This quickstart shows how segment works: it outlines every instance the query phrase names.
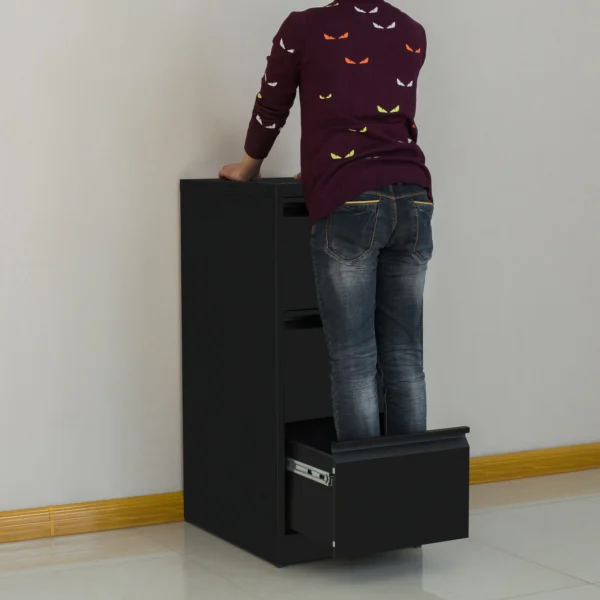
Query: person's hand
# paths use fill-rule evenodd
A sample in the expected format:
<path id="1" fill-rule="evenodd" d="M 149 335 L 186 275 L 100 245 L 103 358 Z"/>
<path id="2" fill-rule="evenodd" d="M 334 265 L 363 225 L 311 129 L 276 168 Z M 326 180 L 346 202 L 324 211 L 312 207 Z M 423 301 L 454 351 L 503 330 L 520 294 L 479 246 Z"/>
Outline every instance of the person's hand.
<path id="1" fill-rule="evenodd" d="M 259 180 L 260 178 L 260 169 L 262 164 L 262 160 L 253 159 L 246 154 L 241 162 L 229 164 L 222 168 L 219 174 L 219 178 L 224 180 L 244 182 Z"/>
<path id="2" fill-rule="evenodd" d="M 301 180 L 301 173 L 295 174 L 293 178 L 297 180 Z"/>

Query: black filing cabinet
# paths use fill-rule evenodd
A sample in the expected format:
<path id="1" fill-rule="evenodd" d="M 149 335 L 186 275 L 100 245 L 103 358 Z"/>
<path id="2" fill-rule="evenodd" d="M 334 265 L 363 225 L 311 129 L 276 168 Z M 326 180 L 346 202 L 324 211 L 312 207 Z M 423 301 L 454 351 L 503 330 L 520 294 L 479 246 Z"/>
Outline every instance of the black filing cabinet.
<path id="1" fill-rule="evenodd" d="M 468 537 L 469 453 L 466 428 L 432 431 L 424 434 L 337 443 L 333 426 L 326 347 L 317 306 L 309 247 L 310 226 L 299 182 L 269 179 L 254 183 L 223 182 L 216 180 L 185 180 L 181 182 L 181 236 L 184 480 L 185 520 L 278 566 L 341 556 L 357 556 Z"/>

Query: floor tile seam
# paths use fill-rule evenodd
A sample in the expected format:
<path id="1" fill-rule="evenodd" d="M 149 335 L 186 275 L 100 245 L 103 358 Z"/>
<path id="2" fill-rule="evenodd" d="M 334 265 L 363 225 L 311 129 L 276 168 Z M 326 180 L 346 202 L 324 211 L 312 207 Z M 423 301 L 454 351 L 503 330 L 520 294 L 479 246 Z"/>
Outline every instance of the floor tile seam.
<path id="1" fill-rule="evenodd" d="M 22 569 L 11 571 L 0 572 L 0 581 L 18 578 L 46 576 L 55 573 L 62 573 L 70 571 L 75 571 L 87 569 L 115 566 L 131 563 L 135 563 L 161 559 L 179 555 L 174 551 L 168 549 L 165 552 L 127 557 L 123 557 L 108 559 L 101 559 L 76 563 L 67 564 L 36 568 Z"/>
<path id="2" fill-rule="evenodd" d="M 548 590 L 543 592 L 536 592 L 529 594 L 514 596 L 503 598 L 500 600 L 525 600 L 529 599 L 534 600 L 538 596 L 557 592 L 562 591 L 573 590 L 588 587 L 590 587 L 589 584 L 580 584 L 576 585 L 557 588 L 552 590 Z"/>
<path id="3" fill-rule="evenodd" d="M 571 502 L 575 502 L 588 500 L 596 498 L 600 498 L 600 494 L 592 494 L 590 495 L 578 496 L 567 498 L 547 500 L 533 503 L 525 503 L 515 504 L 499 507 L 495 507 L 487 509 L 475 509 L 470 512 L 470 516 L 477 516 L 519 509 L 526 509 L 549 505 L 566 503 Z"/>
<path id="4" fill-rule="evenodd" d="M 495 545 L 488 542 L 484 542 L 474 537 L 470 539 L 478 544 L 506 554 L 518 559 L 552 572 L 562 575 L 581 582 L 582 585 L 572 587 L 580 587 L 583 585 L 589 585 L 594 583 L 553 567 L 543 564 L 512 551 L 510 551 Z M 569 589 L 570 586 L 566 588 L 564 589 Z M 501 599 L 504 600 L 511 600 L 509 599 Z"/>

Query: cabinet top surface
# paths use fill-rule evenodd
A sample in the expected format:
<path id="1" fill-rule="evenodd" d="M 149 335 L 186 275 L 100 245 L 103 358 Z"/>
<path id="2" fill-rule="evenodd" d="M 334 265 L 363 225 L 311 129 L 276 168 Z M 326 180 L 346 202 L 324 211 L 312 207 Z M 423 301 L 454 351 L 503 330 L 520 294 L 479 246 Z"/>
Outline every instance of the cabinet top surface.
<path id="1" fill-rule="evenodd" d="M 181 182 L 189 182 L 218 184 L 224 186 L 237 186 L 241 185 L 248 186 L 256 186 L 275 185 L 279 186 L 284 185 L 301 185 L 301 181 L 291 178 L 265 178 L 260 180 L 251 182 L 246 182 L 226 181 L 218 179 L 181 179 Z"/>

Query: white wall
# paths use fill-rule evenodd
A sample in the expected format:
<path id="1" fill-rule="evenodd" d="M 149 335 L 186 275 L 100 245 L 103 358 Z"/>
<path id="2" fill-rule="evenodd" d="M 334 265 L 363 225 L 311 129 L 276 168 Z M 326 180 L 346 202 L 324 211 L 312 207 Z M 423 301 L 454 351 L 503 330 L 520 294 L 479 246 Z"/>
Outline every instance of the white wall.
<path id="1" fill-rule="evenodd" d="M 0 12 L 0 510 L 171 491 L 181 489 L 178 241 L 178 181 L 181 176 L 213 177 L 221 165 L 237 158 L 271 38 L 288 11 L 310 5 L 307 0 L 224 2 L 220 0 L 2 0 Z M 600 423 L 598 354 L 600 289 L 595 259 L 600 253 L 599 222 L 600 94 L 596 24 L 600 19 L 600 4 L 595 0 L 428 1 L 407 0 L 401 5 L 429 27 L 430 48 L 421 91 L 420 129 L 437 185 L 437 251 L 428 288 L 427 351 L 432 427 L 470 423 L 475 455 L 599 440 Z M 291 175 L 298 169 L 298 121 L 296 112 L 266 169 L 266 175 Z"/>

